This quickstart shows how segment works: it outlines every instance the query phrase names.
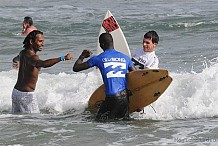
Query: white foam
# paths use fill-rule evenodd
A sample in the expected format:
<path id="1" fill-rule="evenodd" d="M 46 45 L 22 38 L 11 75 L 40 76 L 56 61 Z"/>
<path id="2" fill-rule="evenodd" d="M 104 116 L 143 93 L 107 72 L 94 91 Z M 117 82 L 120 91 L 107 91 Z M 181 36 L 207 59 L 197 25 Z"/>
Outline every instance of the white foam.
<path id="1" fill-rule="evenodd" d="M 142 118 L 160 120 L 182 119 L 189 118 L 196 118 L 211 117 L 218 116 L 218 106 L 217 108 L 218 100 L 217 96 L 218 94 L 218 64 L 214 64 L 208 68 L 206 68 L 200 73 L 173 73 L 169 74 L 173 77 L 173 82 L 163 95 L 155 102 L 151 105 L 155 110 L 155 111 L 149 106 L 144 108 L 146 114 L 139 114 L 139 117 Z"/>
<path id="2" fill-rule="evenodd" d="M 158 120 L 166 120 L 177 119 L 194 118 L 211 117 L 218 116 L 218 97 L 217 99 L 218 91 L 218 64 L 214 62 L 210 67 L 206 67 L 201 73 L 169 73 L 173 78 L 173 82 L 160 98 L 155 102 L 151 105 L 155 110 L 155 111 L 149 106 L 145 107 L 145 114 L 141 114 L 136 113 L 132 114 L 133 117 L 138 118 Z M 83 112 L 87 106 L 88 99 L 95 89 L 102 84 L 102 80 L 97 70 L 94 70 L 88 73 L 74 73 L 70 74 L 62 73 L 56 75 L 52 74 L 44 73 L 40 74 L 35 93 L 39 103 L 40 110 L 52 113 L 67 113 L 72 111 L 79 113 Z M 17 75 L 17 71 L 12 70 L 10 71 L 6 71 L 0 72 L 0 87 L 1 91 L 0 98 L 0 111 L 10 112 L 11 108 L 11 92 L 16 81 Z"/>
<path id="3" fill-rule="evenodd" d="M 90 96 L 96 88 L 102 84 L 102 82 L 98 72 L 94 70 L 88 74 L 82 73 L 71 74 L 61 73 L 57 75 L 44 73 L 40 74 L 36 87 L 35 94 L 38 100 L 40 110 L 45 110 L 52 113 L 61 113 L 66 112 L 71 110 L 79 112 L 83 112 L 87 105 L 88 100 Z M 14 86 L 16 82 L 17 75 L 17 71 L 12 70 L 10 71 L 6 71 L 0 72 L 0 81 L 1 79 L 0 86 L 1 90 L 0 99 L 0 105 L 1 103 L 0 111 L 6 111 L 10 112 L 11 108 L 11 93 Z"/>

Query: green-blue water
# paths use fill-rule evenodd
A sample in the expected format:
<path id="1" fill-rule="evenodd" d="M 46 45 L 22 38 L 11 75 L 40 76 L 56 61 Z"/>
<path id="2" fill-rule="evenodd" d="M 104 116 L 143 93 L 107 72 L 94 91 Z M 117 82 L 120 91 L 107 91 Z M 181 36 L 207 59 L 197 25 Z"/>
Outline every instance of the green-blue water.
<path id="1" fill-rule="evenodd" d="M 136 0 L 132 1 L 126 0 L 110 1 L 104 0 L 100 1 L 94 0 L 90 1 L 86 0 L 82 1 L 68 0 L 59 1 L 55 0 L 21 0 L 17 1 L 11 0 L 2 0 L 0 6 L 0 103 L 0 145 L 99 145 L 136 145 L 140 146 L 149 145 L 197 145 L 218 145 L 218 118 L 218 83 L 218 68 L 217 59 L 218 37 L 218 2 L 214 0 L 198 0 L 184 1 L 170 0 L 166 1 L 162 0 Z M 132 113 L 132 121 L 127 121 L 104 123 L 98 123 L 93 120 L 93 116 L 86 112 L 87 102 L 91 94 L 102 82 L 98 74 L 91 69 L 80 73 L 73 73 L 72 67 L 76 59 L 83 49 L 90 49 L 95 53 L 100 26 L 107 10 L 110 10 L 118 22 L 127 40 L 131 51 L 142 46 L 142 40 L 144 33 L 150 30 L 156 30 L 160 37 L 156 52 L 160 60 L 160 67 L 168 70 L 173 78 L 173 82 L 164 94 L 151 106 L 145 107 L 145 113 Z M 24 38 L 21 34 L 23 20 L 24 16 L 32 16 L 35 26 L 45 34 L 45 45 L 42 52 L 38 53 L 41 59 L 56 57 L 72 52 L 75 58 L 69 62 L 62 62 L 50 68 L 42 69 L 35 93 L 39 103 L 41 114 L 37 115 L 10 115 L 11 105 L 11 92 L 17 78 L 17 71 L 12 68 L 12 59 L 21 49 Z"/>

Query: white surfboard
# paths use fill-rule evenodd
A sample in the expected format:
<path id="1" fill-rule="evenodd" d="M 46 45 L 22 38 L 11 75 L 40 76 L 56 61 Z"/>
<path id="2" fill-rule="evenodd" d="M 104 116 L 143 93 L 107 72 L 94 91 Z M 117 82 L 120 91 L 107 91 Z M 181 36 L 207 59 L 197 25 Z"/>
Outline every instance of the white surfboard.
<path id="1" fill-rule="evenodd" d="M 131 57 L 131 53 L 125 37 L 119 25 L 110 11 L 108 10 L 102 23 L 100 30 L 99 35 L 107 31 L 108 32 L 112 35 L 114 43 L 115 50 L 116 50 L 125 54 L 130 57 Z M 97 55 L 103 52 L 103 51 L 100 46 L 99 41 L 97 38 Z"/>

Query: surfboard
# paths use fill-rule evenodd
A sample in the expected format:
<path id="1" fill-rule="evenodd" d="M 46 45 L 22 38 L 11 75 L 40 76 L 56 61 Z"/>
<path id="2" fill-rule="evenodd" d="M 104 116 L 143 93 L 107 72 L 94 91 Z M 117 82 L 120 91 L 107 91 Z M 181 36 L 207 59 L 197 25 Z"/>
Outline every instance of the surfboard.
<path id="1" fill-rule="evenodd" d="M 116 50 L 125 54 L 130 57 L 131 57 L 131 53 L 125 37 L 122 30 L 120 26 L 113 15 L 112 14 L 108 9 L 102 23 L 102 24 L 100 28 L 99 36 L 103 33 L 107 32 L 111 34 L 113 38 L 115 50 Z M 99 41 L 97 38 L 97 55 L 103 52 L 103 51 L 100 46 Z"/>
<path id="2" fill-rule="evenodd" d="M 130 95 L 129 99 L 130 101 L 129 108 L 130 106 L 130 113 L 138 111 L 142 109 L 148 105 L 156 101 L 165 91 L 169 86 L 171 83 L 173 79 L 169 76 L 168 71 L 163 69 L 142 69 L 144 70 L 139 70 L 127 73 L 128 84 L 128 88 Z M 99 108 L 101 103 L 103 102 L 105 98 L 104 85 L 102 85 L 94 91 L 90 98 L 88 102 L 88 108 L 92 113 L 96 113 L 97 112 Z"/>

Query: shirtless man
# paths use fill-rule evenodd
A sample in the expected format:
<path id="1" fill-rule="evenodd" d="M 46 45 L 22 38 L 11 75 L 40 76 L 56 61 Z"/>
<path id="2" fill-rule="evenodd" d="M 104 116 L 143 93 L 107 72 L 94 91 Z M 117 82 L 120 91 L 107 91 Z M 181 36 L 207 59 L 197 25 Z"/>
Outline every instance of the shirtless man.
<path id="1" fill-rule="evenodd" d="M 34 30 L 28 34 L 23 43 L 24 44 L 24 48 L 20 53 L 20 64 L 17 81 L 12 92 L 12 113 L 39 113 L 39 110 L 37 101 L 34 95 L 34 90 L 35 92 L 36 85 L 38 78 L 39 72 L 41 67 L 46 68 L 46 67 L 50 67 L 61 61 L 70 60 L 72 59 L 72 55 L 73 54 L 69 53 L 65 56 L 61 56 L 61 57 L 44 60 L 41 60 L 37 54 L 35 54 L 39 51 L 42 51 L 42 49 L 44 45 L 44 37 L 43 32 L 42 32 L 38 30 Z"/>
<path id="2" fill-rule="evenodd" d="M 22 34 L 25 36 L 27 36 L 31 31 L 36 30 L 38 29 L 33 25 L 33 21 L 32 18 L 27 16 L 27 17 L 24 18 L 23 25 Z M 13 61 L 13 68 L 18 69 L 19 67 L 19 55 L 16 55 L 18 56 L 14 57 L 12 61 Z"/>
<path id="3" fill-rule="evenodd" d="M 22 34 L 26 36 L 27 36 L 31 31 L 36 30 L 38 29 L 33 25 L 33 21 L 32 18 L 27 16 L 26 18 L 25 16 L 23 23 L 23 27 Z"/>

